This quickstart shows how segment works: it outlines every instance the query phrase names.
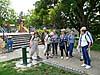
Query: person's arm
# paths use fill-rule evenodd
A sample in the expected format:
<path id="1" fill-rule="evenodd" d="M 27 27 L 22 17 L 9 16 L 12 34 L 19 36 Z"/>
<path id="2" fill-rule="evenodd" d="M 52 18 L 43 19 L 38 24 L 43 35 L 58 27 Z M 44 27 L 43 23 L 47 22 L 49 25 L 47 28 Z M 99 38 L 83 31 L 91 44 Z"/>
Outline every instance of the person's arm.
<path id="1" fill-rule="evenodd" d="M 74 44 L 76 40 L 75 38 L 75 34 L 74 36 Z"/>
<path id="2" fill-rule="evenodd" d="M 32 41 L 34 37 L 32 34 L 30 41 Z"/>
<path id="3" fill-rule="evenodd" d="M 21 28 L 20 29 L 20 24 L 18 27 L 18 32 L 19 32 Z"/>
<path id="4" fill-rule="evenodd" d="M 26 32 L 29 32 L 29 30 L 25 27 L 23 27 Z"/>
<path id="5" fill-rule="evenodd" d="M 70 34 L 67 36 L 67 40 L 69 43 Z"/>
<path id="6" fill-rule="evenodd" d="M 33 34 L 30 40 L 30 44 L 29 46 L 31 49 L 32 45 L 32 41 L 34 37 Z"/>
<path id="7" fill-rule="evenodd" d="M 82 36 L 81 33 L 78 41 L 78 46 L 80 49 L 81 45 L 81 38 Z"/>

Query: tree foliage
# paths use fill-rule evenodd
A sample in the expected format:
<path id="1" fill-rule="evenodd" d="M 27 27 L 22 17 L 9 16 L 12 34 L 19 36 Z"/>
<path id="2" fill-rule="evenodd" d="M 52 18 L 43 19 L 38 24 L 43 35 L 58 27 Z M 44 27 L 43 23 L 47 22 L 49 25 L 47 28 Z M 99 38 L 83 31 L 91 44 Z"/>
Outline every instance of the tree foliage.
<path id="1" fill-rule="evenodd" d="M 14 23 L 16 18 L 16 14 L 14 10 L 15 9 L 10 8 L 9 3 L 10 5 L 10 0 L 0 0 L 0 25 L 4 25 L 6 23 L 10 23 L 8 24 L 12 23 L 13 24 Z"/>
<path id="2" fill-rule="evenodd" d="M 43 26 L 48 26 L 48 25 L 52 27 L 61 28 L 70 27 L 70 28 L 74 27 L 75 28 L 79 31 L 80 27 L 85 26 L 93 33 L 93 36 L 94 34 L 96 38 L 98 33 L 99 34 L 100 34 L 100 30 L 97 29 L 100 28 L 99 24 L 100 25 L 100 0 L 39 0 L 41 1 L 37 1 L 35 4 L 35 11 L 34 9 L 35 14 L 33 13 L 34 14 L 33 21 L 34 19 L 33 23 L 35 27 L 35 25 L 38 26 L 36 25 L 40 26 L 38 25 Z M 99 14 L 97 14 L 98 12 Z"/>

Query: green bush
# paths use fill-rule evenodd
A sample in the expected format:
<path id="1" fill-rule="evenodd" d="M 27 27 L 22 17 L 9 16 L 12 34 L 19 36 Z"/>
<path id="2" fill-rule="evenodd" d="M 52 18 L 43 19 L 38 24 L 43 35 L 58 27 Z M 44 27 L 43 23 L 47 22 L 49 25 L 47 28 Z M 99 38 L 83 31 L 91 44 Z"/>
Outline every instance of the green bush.
<path id="1" fill-rule="evenodd" d="M 100 51 L 100 40 L 96 40 L 93 45 L 91 49 L 92 50 L 96 51 Z"/>

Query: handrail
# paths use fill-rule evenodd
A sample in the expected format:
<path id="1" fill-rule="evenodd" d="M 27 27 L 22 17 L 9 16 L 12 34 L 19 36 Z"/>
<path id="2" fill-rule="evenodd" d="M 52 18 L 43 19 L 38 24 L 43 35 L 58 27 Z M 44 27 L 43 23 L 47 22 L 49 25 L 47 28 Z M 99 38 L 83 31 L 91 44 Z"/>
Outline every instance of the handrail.
<path id="1" fill-rule="evenodd" d="M 5 36 L 9 36 L 20 35 L 28 35 L 32 33 L 5 33 Z M 3 36 L 2 32 L 1 34 L 0 32 L 0 36 Z"/>
<path id="2" fill-rule="evenodd" d="M 0 31 L 1 29 L 2 33 L 6 31 L 0 26 Z"/>
<path id="3" fill-rule="evenodd" d="M 8 37 L 4 34 L 5 32 L 5 31 L 0 25 L 0 30 L 2 31 L 1 35 L 2 34 L 3 41 L 4 41 L 6 40 L 4 39 Z"/>

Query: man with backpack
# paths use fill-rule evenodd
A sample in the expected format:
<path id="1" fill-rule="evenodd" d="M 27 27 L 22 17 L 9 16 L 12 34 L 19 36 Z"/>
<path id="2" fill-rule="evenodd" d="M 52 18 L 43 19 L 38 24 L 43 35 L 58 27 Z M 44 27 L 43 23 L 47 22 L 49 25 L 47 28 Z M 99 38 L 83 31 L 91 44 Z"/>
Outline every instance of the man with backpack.
<path id="1" fill-rule="evenodd" d="M 83 58 L 84 61 L 82 65 L 81 66 L 86 68 L 87 69 L 91 68 L 91 59 L 89 55 L 89 51 L 91 46 L 91 41 L 89 37 L 86 33 L 87 31 L 83 29 L 80 30 L 81 35 L 80 33 L 79 44 L 79 46 L 78 47 L 82 49 L 81 51 Z"/>
<path id="2" fill-rule="evenodd" d="M 85 30 L 86 32 L 85 33 L 89 38 L 91 42 L 91 46 L 88 51 L 90 57 L 91 57 L 90 52 L 90 48 L 92 47 L 93 43 L 93 39 L 91 33 L 85 28 L 87 27 L 82 27 L 80 30 L 80 31 Z M 86 37 L 85 39 L 87 40 Z"/>

